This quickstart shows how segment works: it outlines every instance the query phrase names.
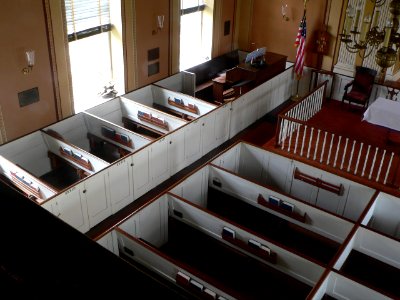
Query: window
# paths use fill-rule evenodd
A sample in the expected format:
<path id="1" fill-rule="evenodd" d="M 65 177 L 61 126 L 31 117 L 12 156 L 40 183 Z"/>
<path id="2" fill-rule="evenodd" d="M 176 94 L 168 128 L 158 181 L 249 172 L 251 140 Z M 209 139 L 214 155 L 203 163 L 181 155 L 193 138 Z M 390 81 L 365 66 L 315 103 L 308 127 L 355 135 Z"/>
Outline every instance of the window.
<path id="1" fill-rule="evenodd" d="M 189 0 L 181 0 L 181 5 L 180 44 L 180 70 L 184 70 L 204 62 L 211 58 L 212 38 L 213 8 L 213 1 Z"/>
<path id="2" fill-rule="evenodd" d="M 74 107 L 75 113 L 85 110 L 104 101 L 116 96 L 118 90 L 121 94 L 124 91 L 123 82 L 117 74 L 115 74 L 115 70 L 120 69 L 114 65 L 123 65 L 122 56 L 122 44 L 117 48 L 114 43 L 122 43 L 119 41 L 113 41 L 113 31 L 118 30 L 117 22 L 121 24 L 120 17 L 120 1 L 102 0 L 64 0 L 67 26 L 72 83 L 72 87 L 74 98 Z M 121 56 L 115 55 L 115 51 L 121 51 Z M 120 61 L 115 57 L 121 57 Z M 117 16 L 114 21 L 113 15 Z"/>

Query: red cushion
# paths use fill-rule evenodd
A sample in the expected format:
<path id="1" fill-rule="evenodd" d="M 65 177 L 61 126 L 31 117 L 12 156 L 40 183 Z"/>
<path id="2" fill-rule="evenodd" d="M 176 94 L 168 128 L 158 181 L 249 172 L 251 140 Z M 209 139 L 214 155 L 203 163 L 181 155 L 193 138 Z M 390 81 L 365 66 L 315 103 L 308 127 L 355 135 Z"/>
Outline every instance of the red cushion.
<path id="1" fill-rule="evenodd" d="M 349 98 L 355 101 L 364 102 L 367 100 L 367 95 L 365 93 L 361 92 L 358 91 L 353 89 L 353 90 L 348 93 L 346 97 L 346 99 L 350 99 Z"/>
<path id="2" fill-rule="evenodd" d="M 355 85 L 359 89 L 363 90 L 364 92 L 368 92 L 368 91 L 372 85 L 375 78 L 368 74 L 358 73 L 360 74 L 356 74 L 354 81 Z"/>

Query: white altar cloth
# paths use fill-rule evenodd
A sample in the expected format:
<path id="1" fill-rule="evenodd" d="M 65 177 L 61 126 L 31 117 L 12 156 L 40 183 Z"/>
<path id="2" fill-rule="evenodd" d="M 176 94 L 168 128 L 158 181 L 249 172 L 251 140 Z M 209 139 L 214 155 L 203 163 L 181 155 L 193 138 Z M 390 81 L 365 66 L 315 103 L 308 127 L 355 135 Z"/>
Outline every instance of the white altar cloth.
<path id="1" fill-rule="evenodd" d="M 370 123 L 386 127 L 395 130 L 400 131 L 400 102 L 395 101 L 383 98 L 384 97 L 379 97 L 372 103 L 364 113 L 363 121 L 364 120 Z"/>

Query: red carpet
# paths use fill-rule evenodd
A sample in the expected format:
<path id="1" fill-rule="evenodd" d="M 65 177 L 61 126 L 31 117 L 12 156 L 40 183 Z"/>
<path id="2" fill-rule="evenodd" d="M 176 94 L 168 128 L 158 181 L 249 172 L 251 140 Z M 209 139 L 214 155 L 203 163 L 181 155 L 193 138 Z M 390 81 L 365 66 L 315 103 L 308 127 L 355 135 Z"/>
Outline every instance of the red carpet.
<path id="1" fill-rule="evenodd" d="M 390 131 L 388 128 L 372 124 L 362 120 L 364 110 L 356 107 L 353 105 L 349 108 L 347 103 L 343 104 L 339 101 L 332 100 L 326 102 L 321 111 L 308 121 L 307 123 L 312 126 L 347 137 L 352 138 L 365 143 L 380 147 L 387 147 L 387 138 Z"/>
<path id="2" fill-rule="evenodd" d="M 324 150 L 322 143 L 322 135 L 318 145 L 314 145 L 317 138 L 317 130 L 315 130 L 311 138 L 310 128 L 305 135 L 301 126 L 300 131 L 298 145 L 301 145 L 304 138 L 304 152 L 301 156 L 299 148 L 294 155 L 295 143 L 295 134 L 291 140 L 287 139 L 284 144 L 284 150 L 275 148 L 275 141 L 273 138 L 261 146 L 267 149 L 283 155 L 309 161 L 312 164 L 316 164 L 323 168 L 330 168 L 335 172 L 344 173 L 376 183 L 383 184 L 387 175 L 386 185 L 399 187 L 400 181 L 399 168 L 395 167 L 399 165 L 400 143 L 393 143 L 388 141 L 389 132 L 396 132 L 386 128 L 368 123 L 362 120 L 364 109 L 354 106 L 349 107 L 347 103 L 342 105 L 339 101 L 332 100 L 324 103 L 323 109 L 307 122 L 308 127 L 318 128 L 335 134 L 332 150 L 332 155 L 328 162 L 329 143 L 326 143 Z M 391 159 L 392 151 L 395 155 L 392 159 L 392 166 L 390 172 L 386 173 Z M 309 150 L 309 142 L 310 138 L 314 142 Z M 347 136 L 350 139 L 347 147 L 345 140 Z M 342 137 L 341 144 L 338 140 L 340 134 Z M 353 146 L 352 139 L 358 140 Z M 368 145 L 371 145 L 371 151 L 367 150 Z M 360 142 L 364 143 L 364 147 L 361 148 Z M 361 150 L 360 157 L 356 154 Z M 376 160 L 372 159 L 375 154 Z M 307 153 L 311 155 L 307 158 Z M 317 156 L 320 154 L 324 156 Z"/>

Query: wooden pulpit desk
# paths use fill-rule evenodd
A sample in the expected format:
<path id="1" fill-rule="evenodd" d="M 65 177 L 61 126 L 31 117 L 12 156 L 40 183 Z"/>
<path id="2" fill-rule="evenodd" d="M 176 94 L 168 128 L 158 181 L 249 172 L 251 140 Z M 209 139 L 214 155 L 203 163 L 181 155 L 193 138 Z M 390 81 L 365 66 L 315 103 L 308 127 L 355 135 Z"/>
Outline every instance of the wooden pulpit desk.
<path id="1" fill-rule="evenodd" d="M 245 93 L 275 76 L 284 71 L 286 67 L 287 56 L 270 52 L 265 53 L 265 65 L 261 67 L 255 67 L 249 64 L 241 63 L 220 76 L 213 79 L 213 93 L 214 101 L 222 103 L 224 102 L 224 92 L 228 89 L 233 88 L 235 92 L 235 98 Z"/>

